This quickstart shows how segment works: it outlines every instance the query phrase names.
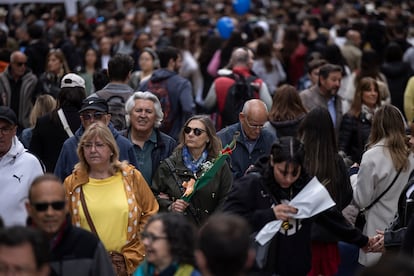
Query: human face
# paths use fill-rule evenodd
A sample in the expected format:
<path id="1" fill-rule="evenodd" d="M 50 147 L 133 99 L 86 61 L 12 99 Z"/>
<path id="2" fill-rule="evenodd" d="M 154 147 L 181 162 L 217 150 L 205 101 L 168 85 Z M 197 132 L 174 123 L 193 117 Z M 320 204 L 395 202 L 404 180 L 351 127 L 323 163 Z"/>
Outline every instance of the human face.
<path id="1" fill-rule="evenodd" d="M 186 125 L 193 130 L 189 133 L 184 133 L 184 142 L 190 151 L 202 151 L 205 149 L 206 145 L 209 140 L 209 138 L 207 134 L 205 125 L 199 120 L 192 120 Z M 202 130 L 199 136 L 196 135 L 194 129 L 196 129 L 197 128 L 201 130 Z"/>
<path id="2" fill-rule="evenodd" d="M 341 72 L 331 72 L 325 80 L 323 77 L 319 77 L 320 83 L 320 87 L 325 96 L 330 97 L 336 95 L 337 92 L 340 86 L 342 76 Z"/>
<path id="3" fill-rule="evenodd" d="M 30 191 L 30 202 L 26 202 L 26 207 L 29 215 L 32 219 L 35 225 L 46 234 L 50 238 L 54 236 L 59 230 L 63 223 L 65 222 L 68 209 L 67 205 L 65 201 L 65 196 L 63 188 L 61 183 L 51 180 L 46 180 L 40 183 L 39 183 L 32 187 Z M 36 208 L 36 204 L 49 203 L 49 205 L 46 210 L 43 211 Z M 65 202 L 64 208 L 59 210 L 59 208 L 55 209 L 50 203 L 60 203 Z"/>
<path id="4" fill-rule="evenodd" d="M 105 125 L 109 125 L 108 124 L 110 120 L 110 114 L 107 114 L 107 113 L 95 110 L 86 110 L 80 114 L 80 117 L 82 125 L 85 129 L 89 127 L 92 123 L 97 122 L 101 122 Z"/>
<path id="5" fill-rule="evenodd" d="M 301 169 L 300 165 L 296 170 L 294 165 L 290 163 L 289 165 L 285 160 L 284 162 L 276 163 L 270 162 L 273 167 L 274 178 L 277 183 L 283 188 L 288 188 L 299 178 L 301 170 Z"/>
<path id="6" fill-rule="evenodd" d="M 178 55 L 177 59 L 174 62 L 174 71 L 178 73 L 182 65 L 182 59 L 181 55 Z"/>
<path id="7" fill-rule="evenodd" d="M 51 54 L 48 59 L 47 65 L 48 67 L 48 71 L 52 73 L 57 74 L 59 73 L 63 65 L 61 61 L 55 56 L 57 55 Z"/>
<path id="8" fill-rule="evenodd" d="M 375 87 L 372 83 L 369 90 L 366 90 L 362 91 L 362 103 L 366 105 L 371 108 L 375 108 L 378 98 L 378 91 L 375 90 Z"/>
<path id="9" fill-rule="evenodd" d="M 250 114 L 250 116 L 246 115 L 248 114 L 241 113 L 239 117 L 241 123 L 245 134 L 248 138 L 249 139 L 254 141 L 254 140 L 258 139 L 260 135 L 264 125 L 267 120 L 266 114 Z"/>
<path id="10" fill-rule="evenodd" d="M 145 234 L 149 236 L 156 237 L 160 237 L 157 239 L 151 239 L 147 237 L 142 237 L 142 241 L 145 247 L 145 254 L 147 261 L 155 266 L 158 271 L 161 271 L 172 263 L 173 259 L 170 252 L 170 247 L 164 229 L 163 224 L 161 220 L 155 220 L 148 225 L 145 230 Z"/>
<path id="11" fill-rule="evenodd" d="M 316 69 L 313 69 L 309 75 L 309 78 L 313 86 L 314 85 L 318 83 L 319 75 L 319 68 L 314 68 Z"/>
<path id="12" fill-rule="evenodd" d="M 12 125 L 6 121 L 0 119 L 0 157 L 4 156 L 10 149 L 12 144 L 13 137 L 16 135 L 17 127 L 18 126 Z"/>
<path id="13" fill-rule="evenodd" d="M 135 44 L 135 45 L 138 49 L 142 49 L 146 47 L 150 46 L 151 43 L 150 38 L 147 34 L 143 33 L 144 34 L 139 35 Z"/>
<path id="14" fill-rule="evenodd" d="M 17 55 L 15 56 L 13 61 L 10 63 L 11 69 L 11 74 L 12 72 L 13 77 L 18 78 L 22 77 L 24 74 L 26 70 L 27 57 L 25 55 L 21 54 L 22 55 Z"/>
<path id="15" fill-rule="evenodd" d="M 154 67 L 154 61 L 152 55 L 145 51 L 143 52 L 142 52 L 139 58 L 139 63 L 140 67 L 143 72 L 149 72 L 153 71 Z"/>
<path id="16" fill-rule="evenodd" d="M 110 147 L 99 137 L 95 137 L 89 141 L 85 141 L 82 146 L 83 147 L 84 155 L 86 161 L 91 168 L 104 167 L 108 166 L 109 167 L 112 154 Z"/>
<path id="17" fill-rule="evenodd" d="M 85 61 L 87 65 L 94 66 L 94 64 L 95 64 L 97 60 L 97 56 L 95 51 L 91 49 L 87 50 L 87 51 L 85 55 Z"/>
<path id="18" fill-rule="evenodd" d="M 3 245 L 0 246 L 0 275 L 23 275 L 27 276 L 48 275 L 48 267 L 45 265 L 38 269 L 36 263 L 34 252 L 32 245 L 28 242 L 26 242 L 21 244 L 13 246 L 9 246 Z"/>
<path id="19" fill-rule="evenodd" d="M 135 105 L 130 114 L 130 119 L 132 128 L 137 132 L 150 133 L 154 127 L 156 116 L 154 104 L 151 100 L 137 99 L 135 101 Z"/>

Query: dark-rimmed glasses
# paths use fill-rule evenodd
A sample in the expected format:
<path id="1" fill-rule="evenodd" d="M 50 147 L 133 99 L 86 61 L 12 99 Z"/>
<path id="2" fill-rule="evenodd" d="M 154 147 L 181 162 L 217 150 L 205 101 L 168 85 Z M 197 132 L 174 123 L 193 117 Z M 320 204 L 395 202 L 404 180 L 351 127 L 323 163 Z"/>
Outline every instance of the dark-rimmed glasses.
<path id="1" fill-rule="evenodd" d="M 189 133 L 193 132 L 195 136 L 199 136 L 204 132 L 205 132 L 207 131 L 199 128 L 192 128 L 188 126 L 187 126 L 185 127 L 184 128 L 184 132 L 187 134 L 191 134 Z"/>
<path id="2" fill-rule="evenodd" d="M 101 120 L 104 115 L 106 115 L 106 113 L 102 112 L 97 112 L 93 113 L 85 113 L 81 114 L 81 117 L 85 120 L 92 120 L 90 119 L 94 118 L 94 120 Z"/>
<path id="3" fill-rule="evenodd" d="M 167 239 L 167 237 L 165 236 L 157 236 L 151 233 L 146 232 L 142 232 L 141 235 L 141 240 L 148 239 L 151 243 L 155 241 L 163 239 Z"/>
<path id="4" fill-rule="evenodd" d="M 53 206 L 51 207 L 55 210 L 63 210 L 65 206 L 65 201 L 55 201 L 53 202 L 42 202 L 34 203 L 30 204 L 37 210 L 35 211 L 42 212 L 48 210 L 49 206 Z"/>

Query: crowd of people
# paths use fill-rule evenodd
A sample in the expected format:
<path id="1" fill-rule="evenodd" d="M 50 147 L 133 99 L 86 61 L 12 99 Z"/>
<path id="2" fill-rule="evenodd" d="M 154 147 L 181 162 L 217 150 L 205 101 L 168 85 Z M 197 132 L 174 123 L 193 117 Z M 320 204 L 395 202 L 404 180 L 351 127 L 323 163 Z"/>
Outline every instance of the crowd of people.
<path id="1" fill-rule="evenodd" d="M 0 4 L 0 176 L 0 273 L 27 273 L 31 275 L 224 275 L 351 275 L 384 272 L 398 264 L 400 271 L 412 275 L 414 248 L 414 224 L 408 204 L 414 185 L 414 40 L 414 4 L 410 1 L 264 1 L 257 0 L 211 1 L 84 0 L 77 3 L 77 13 L 68 15 L 63 4 Z M 387 262 L 391 244 L 406 257 Z M 363 225 L 357 223 L 356 217 L 365 217 Z"/>

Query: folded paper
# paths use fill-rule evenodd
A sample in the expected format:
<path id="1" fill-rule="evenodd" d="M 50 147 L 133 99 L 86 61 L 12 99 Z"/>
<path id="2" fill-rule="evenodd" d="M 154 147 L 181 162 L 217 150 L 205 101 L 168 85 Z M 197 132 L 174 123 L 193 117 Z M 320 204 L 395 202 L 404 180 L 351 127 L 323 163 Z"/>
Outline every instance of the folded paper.
<path id="1" fill-rule="evenodd" d="M 295 207 L 298 211 L 297 213 L 292 215 L 291 217 L 297 219 L 303 219 L 312 217 L 334 206 L 335 203 L 329 194 L 327 190 L 319 181 L 316 177 L 313 177 L 309 183 L 287 204 L 290 206 Z M 281 226 L 283 221 L 279 220 L 275 220 L 266 224 L 258 233 L 255 238 L 259 244 L 263 245 L 270 241 L 273 237 L 279 230 Z"/>

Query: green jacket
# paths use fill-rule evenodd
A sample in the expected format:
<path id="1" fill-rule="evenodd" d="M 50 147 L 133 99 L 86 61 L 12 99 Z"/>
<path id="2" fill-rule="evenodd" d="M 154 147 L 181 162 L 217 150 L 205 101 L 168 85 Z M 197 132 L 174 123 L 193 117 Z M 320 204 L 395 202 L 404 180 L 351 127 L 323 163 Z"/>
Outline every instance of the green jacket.
<path id="1" fill-rule="evenodd" d="M 178 150 L 160 164 L 153 178 L 152 188 L 160 207 L 160 211 L 168 212 L 168 208 L 175 200 L 180 199 L 184 192 L 181 183 L 195 177 L 191 171 L 187 168 L 185 166 L 182 159 L 181 150 Z M 191 199 L 191 203 L 184 214 L 196 225 L 201 225 L 207 218 L 211 214 L 221 208 L 222 205 L 225 200 L 233 182 L 231 171 L 226 161 L 219 170 L 212 181 L 198 191 L 196 191 Z M 167 163 L 167 159 L 170 160 L 174 171 L 178 178 L 178 184 Z M 167 194 L 169 198 L 167 199 L 159 196 L 160 193 Z M 199 177 L 202 173 L 202 171 L 198 171 L 196 177 Z M 209 157 L 208 160 L 210 161 L 213 159 Z"/>

